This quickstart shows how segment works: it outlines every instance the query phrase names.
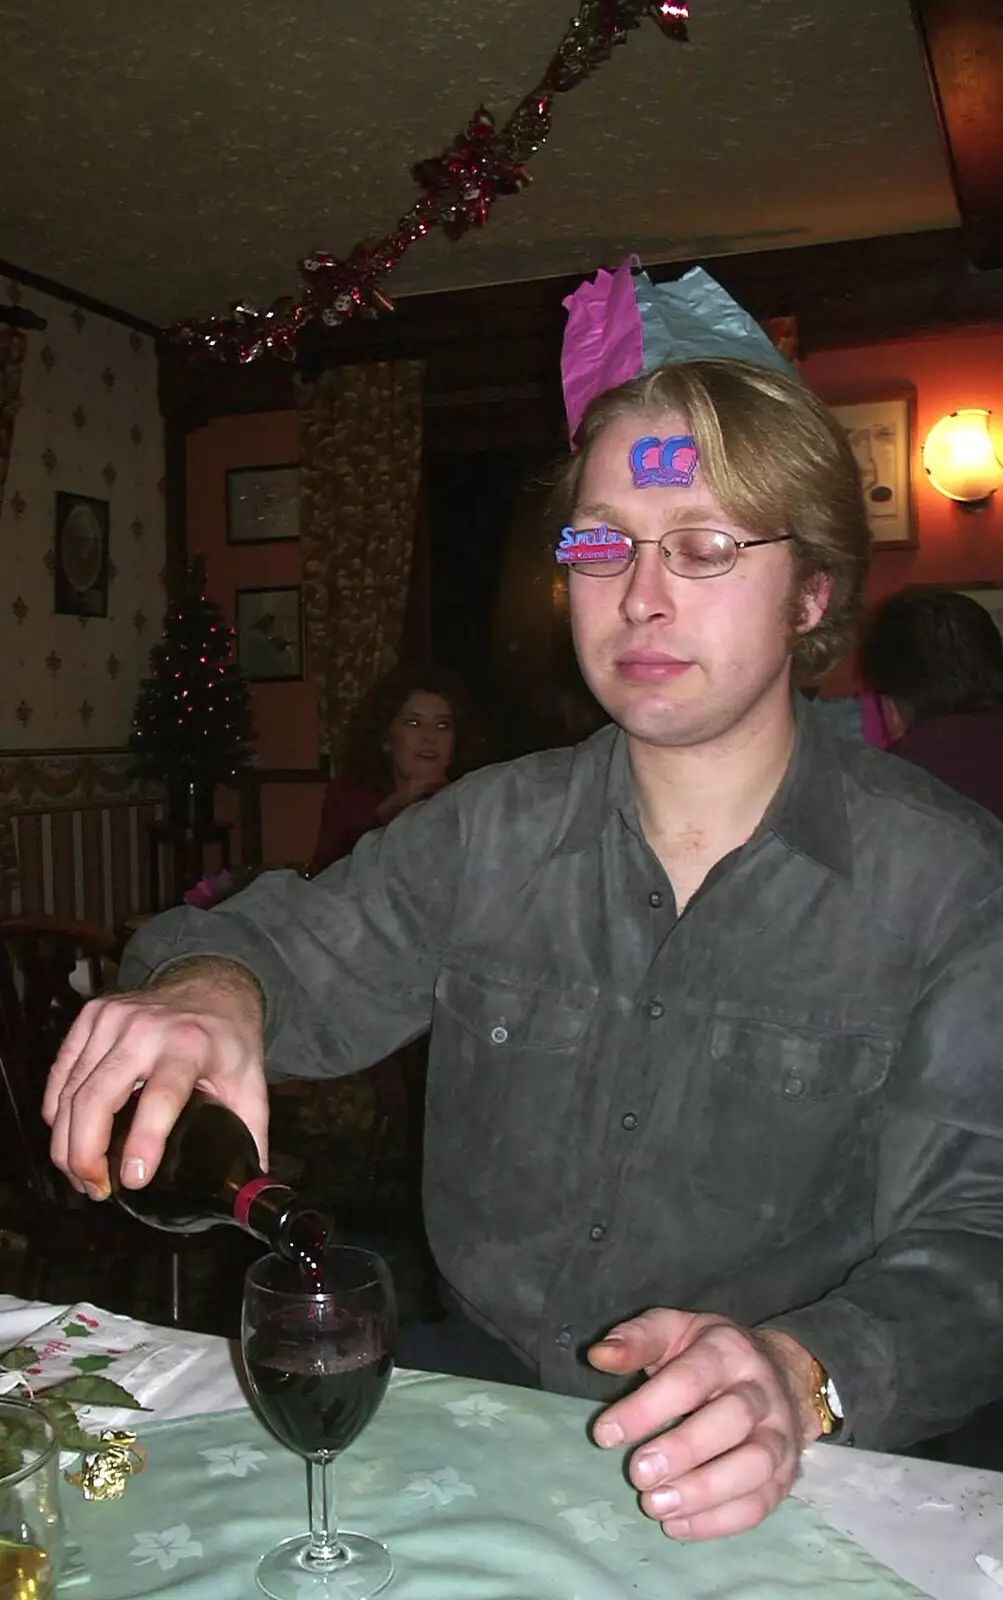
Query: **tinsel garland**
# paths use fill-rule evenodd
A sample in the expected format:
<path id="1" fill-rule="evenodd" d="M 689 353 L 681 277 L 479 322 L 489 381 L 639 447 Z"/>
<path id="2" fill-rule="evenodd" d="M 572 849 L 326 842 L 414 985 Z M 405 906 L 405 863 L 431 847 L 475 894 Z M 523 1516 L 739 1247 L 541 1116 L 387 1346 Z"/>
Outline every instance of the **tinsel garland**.
<path id="1" fill-rule="evenodd" d="M 549 136 L 555 95 L 568 93 L 593 73 L 644 19 L 651 15 L 667 38 L 685 42 L 689 5 L 668 0 L 583 0 L 538 83 L 520 102 L 506 123 L 498 130 L 491 112 L 481 105 L 463 131 L 438 156 L 419 161 L 410 170 L 422 194 L 391 232 L 377 242 L 359 243 L 344 259 L 316 251 L 298 265 L 304 284 L 300 299 L 282 297 L 265 310 L 238 301 L 230 316 L 180 322 L 169 331 L 173 339 L 196 354 L 248 363 L 266 352 L 292 360 L 300 331 L 313 322 L 333 329 L 358 314 L 376 315 L 393 307 L 378 287 L 416 241 L 438 226 L 453 240 L 487 222 L 492 205 L 500 196 L 517 193 L 531 182 L 526 165 Z"/>

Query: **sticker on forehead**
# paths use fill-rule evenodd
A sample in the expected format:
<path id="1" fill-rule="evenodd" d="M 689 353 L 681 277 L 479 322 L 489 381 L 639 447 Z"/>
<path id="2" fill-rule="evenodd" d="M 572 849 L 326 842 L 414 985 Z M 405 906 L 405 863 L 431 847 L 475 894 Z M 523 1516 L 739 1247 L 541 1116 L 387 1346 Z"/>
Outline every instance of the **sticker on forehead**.
<path id="1" fill-rule="evenodd" d="M 577 564 L 629 559 L 631 554 L 631 546 L 628 540 L 616 530 L 602 524 L 598 527 L 578 530 L 571 526 L 562 529 L 561 540 L 555 551 L 555 558 L 559 564 Z"/>
<path id="2" fill-rule="evenodd" d="M 671 486 L 686 487 L 691 486 L 698 463 L 698 454 L 695 441 L 691 435 L 679 435 L 661 439 L 655 436 L 646 436 L 635 441 L 629 452 L 629 464 L 634 486 L 640 488 L 651 486 Z"/>

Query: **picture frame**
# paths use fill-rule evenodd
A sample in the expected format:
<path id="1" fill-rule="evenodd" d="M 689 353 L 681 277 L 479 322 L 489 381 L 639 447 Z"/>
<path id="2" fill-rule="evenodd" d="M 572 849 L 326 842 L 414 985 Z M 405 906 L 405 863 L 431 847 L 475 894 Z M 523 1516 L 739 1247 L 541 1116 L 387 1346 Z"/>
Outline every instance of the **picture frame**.
<path id="1" fill-rule="evenodd" d="M 55 505 L 54 562 L 54 614 L 89 618 L 108 617 L 110 504 L 108 500 L 66 491 L 57 491 Z"/>
<path id="2" fill-rule="evenodd" d="M 903 386 L 871 397 L 830 403 L 830 408 L 847 433 L 860 471 L 873 550 L 912 548 L 918 544 L 912 502 L 912 469 L 915 400 L 915 389 Z"/>
<path id="3" fill-rule="evenodd" d="M 230 468 L 226 474 L 226 539 L 228 544 L 252 545 L 299 539 L 299 463 L 279 463 L 265 466 Z"/>
<path id="4" fill-rule="evenodd" d="M 299 585 L 286 586 L 261 586 L 238 589 L 235 595 L 235 619 L 238 661 L 249 682 L 289 682 L 303 680 L 305 655 L 301 589 Z"/>

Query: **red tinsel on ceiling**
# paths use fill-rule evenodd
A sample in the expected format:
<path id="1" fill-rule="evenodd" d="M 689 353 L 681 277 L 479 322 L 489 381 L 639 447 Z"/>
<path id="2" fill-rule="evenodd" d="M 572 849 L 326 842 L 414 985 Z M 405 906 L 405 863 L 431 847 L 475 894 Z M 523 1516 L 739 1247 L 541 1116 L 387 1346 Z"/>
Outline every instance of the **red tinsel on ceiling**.
<path id="1" fill-rule="evenodd" d="M 525 167 L 550 133 L 554 96 L 570 92 L 594 72 L 648 15 L 669 39 L 686 42 L 689 5 L 668 0 L 583 0 L 539 81 L 499 130 L 489 110 L 480 106 L 467 126 L 440 155 L 417 162 L 410 170 L 422 194 L 393 230 L 379 241 L 360 243 L 343 259 L 317 251 L 299 264 L 304 286 L 300 298 L 284 297 L 264 311 L 242 302 L 235 305 L 230 316 L 184 321 L 170 329 L 171 337 L 197 355 L 249 362 L 266 353 L 293 359 L 299 332 L 311 322 L 334 328 L 360 313 L 374 316 L 393 307 L 378 286 L 416 241 L 438 226 L 453 240 L 487 222 L 492 205 L 500 196 L 517 193 L 531 181 Z"/>

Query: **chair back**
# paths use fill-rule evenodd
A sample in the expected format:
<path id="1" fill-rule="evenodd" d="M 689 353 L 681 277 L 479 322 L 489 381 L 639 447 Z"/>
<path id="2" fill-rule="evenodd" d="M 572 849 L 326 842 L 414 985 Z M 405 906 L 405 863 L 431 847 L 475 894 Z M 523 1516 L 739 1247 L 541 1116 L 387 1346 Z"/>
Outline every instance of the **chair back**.
<path id="1" fill-rule="evenodd" d="M 36 1202 L 49 1206 L 60 1203 L 66 1188 L 48 1159 L 48 1131 L 40 1113 L 47 1073 L 68 1030 L 88 998 L 113 985 L 120 943 L 108 931 L 82 922 L 45 916 L 0 919 L 0 1169 L 25 1186 Z"/>

